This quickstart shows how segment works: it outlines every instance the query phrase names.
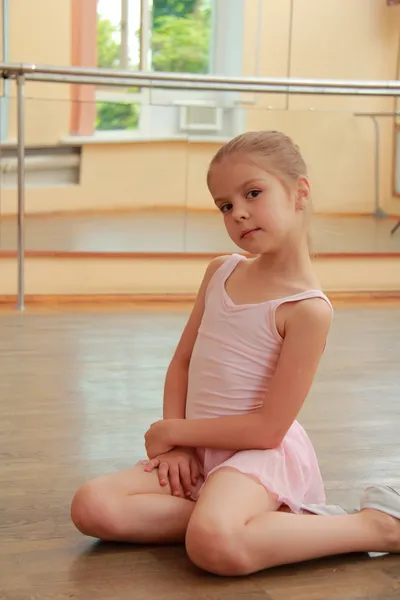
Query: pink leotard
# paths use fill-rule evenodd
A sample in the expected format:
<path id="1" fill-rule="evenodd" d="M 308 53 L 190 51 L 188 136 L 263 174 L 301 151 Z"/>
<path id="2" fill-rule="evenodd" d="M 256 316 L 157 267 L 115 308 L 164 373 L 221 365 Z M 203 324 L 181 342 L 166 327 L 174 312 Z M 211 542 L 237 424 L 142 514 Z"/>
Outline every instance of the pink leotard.
<path id="1" fill-rule="evenodd" d="M 190 363 L 186 411 L 186 417 L 190 419 L 246 414 L 260 408 L 267 396 L 269 383 L 275 371 L 283 341 L 276 328 L 275 311 L 283 303 L 319 297 L 331 305 L 327 297 L 319 290 L 311 290 L 287 297 L 255 304 L 235 305 L 226 292 L 225 283 L 243 256 L 234 253 L 219 268 L 212 277 L 207 289 L 205 309 Z M 323 504 L 325 500 L 324 486 L 314 448 L 303 427 L 295 420 L 279 448 L 265 450 L 225 451 L 206 448 L 196 448 L 203 470 L 204 481 L 214 471 L 223 467 L 232 467 L 243 473 L 254 476 L 270 492 L 276 495 L 279 503 L 286 505 L 294 512 L 300 513 L 304 504 Z"/>

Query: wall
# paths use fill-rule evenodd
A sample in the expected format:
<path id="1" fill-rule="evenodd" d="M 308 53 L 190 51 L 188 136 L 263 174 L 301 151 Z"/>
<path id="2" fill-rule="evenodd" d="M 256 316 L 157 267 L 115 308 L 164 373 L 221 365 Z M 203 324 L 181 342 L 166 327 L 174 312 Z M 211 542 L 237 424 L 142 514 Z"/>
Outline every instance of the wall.
<path id="1" fill-rule="evenodd" d="M 311 78 L 396 79 L 399 33 L 400 7 L 388 8 L 383 0 L 262 0 L 261 49 L 257 60 L 256 47 L 259 28 L 258 0 L 245 0 L 243 75 L 304 77 Z M 243 99 L 256 103 L 247 105 L 247 129 L 276 128 L 291 134 L 300 145 L 308 163 L 313 187 L 314 207 L 317 212 L 372 212 L 374 205 L 374 130 L 370 119 L 353 117 L 355 111 L 393 111 L 394 98 L 333 96 L 291 96 L 267 94 L 262 96 L 246 95 Z M 217 149 L 218 143 L 191 143 L 166 140 L 162 142 L 83 144 L 80 186 L 27 190 L 27 210 L 31 212 L 50 212 L 63 210 L 133 208 L 156 205 L 208 209 L 212 205 L 205 183 L 205 174 L 209 160 Z M 11 5 L 11 60 L 66 65 L 71 64 L 71 1 L 37 0 L 12 0 Z M 29 83 L 27 87 L 27 143 L 32 144 L 56 144 L 69 135 L 71 122 L 70 89 L 65 85 Z M 400 212 L 400 201 L 392 196 L 393 128 L 392 119 L 381 119 L 381 199 L 391 212 Z M 2 214 L 13 213 L 16 208 L 16 190 L 2 190 Z M 11 109 L 10 138 L 15 137 L 15 104 Z M 32 35 L 32 31 L 39 31 L 41 35 Z"/>
<path id="2" fill-rule="evenodd" d="M 71 25 L 70 21 L 71 9 L 70 0 L 9 0 L 10 18 L 10 62 L 19 62 L 71 66 Z M 26 86 L 26 143 L 31 145 L 38 144 L 57 144 L 69 130 L 70 114 L 70 85 L 30 82 Z M 15 87 L 13 83 L 12 90 L 13 97 L 10 108 L 9 139 L 16 139 L 16 116 Z"/>
<path id="3" fill-rule="evenodd" d="M 185 141 L 170 141 L 166 142 L 117 143 L 107 144 L 88 144 L 84 146 L 81 161 L 80 185 L 72 185 L 67 187 L 31 188 L 26 189 L 26 209 L 28 213 L 99 210 L 137 208 L 165 207 L 215 209 L 205 184 L 206 175 L 209 161 L 220 145 L 213 143 L 189 143 Z M 15 214 L 17 209 L 16 189 L 2 189 L 1 194 L 1 214 L 6 215 Z"/>
<path id="4" fill-rule="evenodd" d="M 371 80 L 396 79 L 399 38 L 400 7 L 386 7 L 386 0 L 282 0 L 271 2 L 263 0 L 262 50 L 260 54 L 259 76 L 295 77 L 304 78 Z M 395 105 L 394 98 L 377 97 L 276 95 L 257 96 L 257 105 L 249 112 L 247 124 L 249 128 L 278 128 L 292 134 L 303 149 L 309 165 L 314 188 L 314 205 L 318 211 L 372 211 L 374 204 L 374 131 L 372 122 L 368 119 L 352 117 L 353 112 L 371 112 L 394 111 Z M 393 120 L 381 118 L 381 181 L 380 198 L 388 205 L 392 198 Z M 254 75 L 254 53 L 257 40 L 254 32 L 257 22 L 257 3 L 249 3 L 245 31 L 247 52 L 244 58 L 244 75 Z M 324 113 L 309 112 L 316 108 Z M 275 110 L 265 111 L 268 106 Z"/>

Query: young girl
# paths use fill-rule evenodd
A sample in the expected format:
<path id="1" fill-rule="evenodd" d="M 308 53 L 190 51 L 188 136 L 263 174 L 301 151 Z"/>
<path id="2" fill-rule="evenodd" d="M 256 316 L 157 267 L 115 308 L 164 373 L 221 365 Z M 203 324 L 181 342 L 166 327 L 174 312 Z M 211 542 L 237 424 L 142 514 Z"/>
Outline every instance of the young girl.
<path id="1" fill-rule="evenodd" d="M 313 446 L 296 418 L 306 398 L 324 350 L 332 318 L 332 305 L 321 291 L 312 267 L 308 245 L 306 216 L 310 192 L 306 166 L 297 146 L 284 134 L 270 131 L 244 133 L 222 147 L 211 161 L 207 183 L 230 237 L 249 257 L 235 254 L 213 260 L 207 269 L 192 312 L 170 364 L 165 381 L 163 420 L 154 423 L 144 436 L 148 459 L 132 468 L 87 482 L 74 496 L 71 512 L 75 525 L 82 533 L 107 540 L 141 543 L 185 542 L 189 558 L 201 568 L 220 575 L 245 575 L 269 567 L 331 555 L 354 552 L 400 552 L 400 496 L 389 488 L 370 486 L 361 497 L 361 511 L 351 515 L 326 505 L 323 483 Z"/>

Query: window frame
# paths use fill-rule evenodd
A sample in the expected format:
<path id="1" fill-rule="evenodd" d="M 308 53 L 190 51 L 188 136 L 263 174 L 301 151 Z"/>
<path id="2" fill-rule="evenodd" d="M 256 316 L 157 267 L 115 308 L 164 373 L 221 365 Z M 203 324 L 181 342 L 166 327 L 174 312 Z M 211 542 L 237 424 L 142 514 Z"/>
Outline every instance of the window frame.
<path id="1" fill-rule="evenodd" d="M 209 51 L 210 59 L 210 75 L 215 73 L 231 76 L 242 76 L 244 24 L 244 0 L 211 0 L 212 19 L 211 26 L 211 39 Z M 223 106 L 228 102 L 230 106 L 240 103 L 240 94 L 232 92 L 213 92 L 201 91 L 197 94 L 193 91 L 173 91 L 173 95 L 181 98 L 172 98 L 171 90 L 152 89 L 143 87 L 137 92 L 130 92 L 121 88 L 114 88 L 98 87 L 95 92 L 95 102 L 134 102 L 151 111 L 153 94 L 157 97 L 156 105 L 170 107 L 184 107 L 194 103 L 204 102 L 205 106 L 214 103 Z M 149 61 L 151 42 L 151 4 L 149 0 L 140 0 L 140 27 L 139 72 L 151 72 Z M 123 64 L 127 65 L 129 50 L 128 46 L 129 36 L 129 0 L 118 0 L 121 4 L 121 69 Z M 147 137 L 152 137 L 151 128 L 151 118 L 148 114 L 144 119 L 139 118 L 139 129 L 129 131 L 130 136 Z M 126 136 L 126 130 L 113 130 L 114 134 Z M 94 135 L 98 137 L 109 133 L 106 131 L 95 131 Z M 232 26 L 227 28 L 227 22 Z M 235 8 L 231 9 L 234 2 Z M 203 135 L 209 135 L 208 131 Z"/>

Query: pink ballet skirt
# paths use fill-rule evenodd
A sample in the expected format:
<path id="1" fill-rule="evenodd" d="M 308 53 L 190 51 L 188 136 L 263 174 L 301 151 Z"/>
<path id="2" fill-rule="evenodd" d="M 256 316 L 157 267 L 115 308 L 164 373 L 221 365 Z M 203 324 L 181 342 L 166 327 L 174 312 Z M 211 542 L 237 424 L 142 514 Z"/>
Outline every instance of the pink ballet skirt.
<path id="1" fill-rule="evenodd" d="M 199 460 L 203 468 L 204 482 L 214 472 L 221 468 L 226 467 L 234 468 L 244 474 L 253 476 L 271 493 L 276 495 L 278 504 L 288 506 L 293 513 L 301 513 L 304 505 L 315 504 L 325 504 L 325 493 L 317 459 L 309 438 L 300 424 L 296 420 L 278 448 L 269 450 L 249 450 L 239 451 L 235 453 L 223 451 L 206 449 L 197 449 Z"/>
<path id="2" fill-rule="evenodd" d="M 328 298 L 319 290 L 310 290 L 296 295 L 256 304 L 235 305 L 226 292 L 225 282 L 241 260 L 246 260 L 242 255 L 234 254 L 226 260 L 213 276 L 206 292 L 206 306 L 190 362 L 186 414 L 187 419 L 210 418 L 249 413 L 258 410 L 268 396 L 269 383 L 276 369 L 283 340 L 276 329 L 275 312 L 280 304 L 318 297 L 323 298 L 330 305 Z M 245 450 L 236 452 L 203 448 L 196 448 L 203 472 L 199 493 L 210 475 L 220 468 L 229 467 L 256 478 L 270 493 L 275 494 L 279 505 L 286 505 L 293 513 L 302 513 L 307 504 L 325 504 L 324 487 L 315 451 L 307 434 L 299 422 L 295 420 L 279 447 L 266 450 Z"/>

